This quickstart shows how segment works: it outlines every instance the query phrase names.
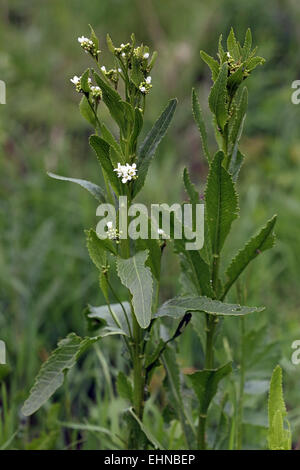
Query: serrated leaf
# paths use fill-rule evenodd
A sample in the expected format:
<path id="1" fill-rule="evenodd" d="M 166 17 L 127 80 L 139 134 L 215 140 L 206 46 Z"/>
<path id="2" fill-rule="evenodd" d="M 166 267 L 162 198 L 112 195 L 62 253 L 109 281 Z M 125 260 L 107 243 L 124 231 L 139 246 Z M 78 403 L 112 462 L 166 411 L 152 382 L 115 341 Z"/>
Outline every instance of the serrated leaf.
<path id="1" fill-rule="evenodd" d="M 54 350 L 48 359 L 42 366 L 36 378 L 28 398 L 25 402 L 22 408 L 22 412 L 25 416 L 29 416 L 38 410 L 54 393 L 63 383 L 64 379 L 64 373 L 73 367 L 81 354 L 99 338 L 80 338 L 75 333 L 71 333 L 65 338 L 59 342 L 56 350 Z"/>
<path id="2" fill-rule="evenodd" d="M 236 157 L 232 156 L 230 162 L 229 168 L 229 172 L 231 175 L 234 182 L 236 182 L 237 181 L 240 170 L 245 159 L 245 155 L 243 155 L 238 149 L 236 155 Z"/>
<path id="3" fill-rule="evenodd" d="M 97 156 L 99 162 L 103 170 L 106 174 L 112 186 L 118 195 L 120 193 L 120 182 L 117 176 L 116 172 L 114 172 L 114 168 L 110 159 L 110 147 L 105 140 L 96 135 L 92 135 L 89 140 L 91 146 L 94 150 Z"/>
<path id="4" fill-rule="evenodd" d="M 242 59 L 243 61 L 247 59 L 249 56 L 251 50 L 252 44 L 252 36 L 250 28 L 248 28 L 245 37 L 245 39 L 242 52 Z"/>
<path id="5" fill-rule="evenodd" d="M 188 380 L 191 384 L 198 399 L 200 408 L 200 413 L 206 415 L 208 409 L 210 404 L 217 392 L 218 386 L 221 380 L 232 372 L 232 366 L 231 362 L 217 369 L 205 370 L 198 371 L 192 374 L 186 376 Z"/>
<path id="6" fill-rule="evenodd" d="M 220 66 L 218 62 L 210 56 L 204 51 L 200 50 L 200 55 L 204 62 L 208 65 L 211 70 L 212 74 L 212 78 L 215 82 L 217 78 L 219 73 Z"/>
<path id="7" fill-rule="evenodd" d="M 210 168 L 205 194 L 206 210 L 207 221 L 209 228 L 212 249 L 213 251 L 213 255 L 218 256 L 220 253 L 231 227 L 232 222 L 238 217 L 238 198 L 231 175 L 225 169 L 222 165 L 224 157 L 224 153 L 220 151 L 216 153 Z"/>
<path id="8" fill-rule="evenodd" d="M 227 39 L 227 47 L 228 51 L 235 61 L 237 61 L 239 58 L 239 49 L 237 40 L 236 40 L 233 28 L 231 28 L 230 32 Z"/>
<path id="9" fill-rule="evenodd" d="M 188 170 L 186 169 L 188 168 L 184 168 L 183 177 L 183 178 L 185 189 L 189 197 L 189 199 L 192 204 L 196 204 L 199 203 L 199 194 L 197 190 L 195 189 L 195 185 L 191 182 Z"/>
<path id="10" fill-rule="evenodd" d="M 133 391 L 131 383 L 128 377 L 121 371 L 118 374 L 116 383 L 117 391 L 120 397 L 130 401 L 132 404 L 133 396 Z"/>
<path id="11" fill-rule="evenodd" d="M 241 137 L 245 119 L 248 105 L 248 93 L 246 87 L 244 87 L 241 96 L 238 106 L 235 112 L 233 123 L 230 127 L 229 138 L 230 143 L 231 141 L 231 150 L 232 154 L 230 159 L 233 160 L 233 167 L 235 167 L 236 160 L 238 149 L 239 142 Z"/>
<path id="12" fill-rule="evenodd" d="M 169 103 L 156 122 L 146 137 L 139 150 L 138 155 L 137 165 L 138 177 L 134 183 L 133 192 L 133 198 L 140 191 L 144 184 L 151 161 L 154 155 L 159 144 L 166 133 L 174 114 L 178 100 L 174 99 L 169 101 Z"/>
<path id="13" fill-rule="evenodd" d="M 227 279 L 224 288 L 224 292 L 223 296 L 224 298 L 230 288 L 233 284 L 238 278 L 251 261 L 254 259 L 262 252 L 273 247 L 275 240 L 275 236 L 273 232 L 274 227 L 276 222 L 277 216 L 273 216 L 261 230 L 247 242 L 243 249 L 240 250 L 237 254 L 232 260 L 226 272 L 226 277 Z"/>
<path id="14" fill-rule="evenodd" d="M 148 250 L 140 252 L 128 259 L 117 258 L 117 271 L 123 285 L 128 288 L 132 295 L 132 302 L 136 318 L 141 328 L 145 329 L 149 326 L 151 319 L 152 298 L 153 282 L 151 272 L 149 268 L 145 264 L 148 257 Z"/>
<path id="15" fill-rule="evenodd" d="M 203 151 L 208 161 L 209 163 L 211 159 L 211 158 L 208 146 L 206 128 L 202 112 L 197 95 L 194 88 L 193 88 L 192 93 L 192 108 L 194 119 L 198 127 L 200 132 Z"/>
<path id="16" fill-rule="evenodd" d="M 77 184 L 84 188 L 88 191 L 94 196 L 97 201 L 102 202 L 106 202 L 106 200 L 104 192 L 99 186 L 89 181 L 80 179 L 61 176 L 50 172 L 47 173 L 51 178 L 59 180 L 72 182 Z"/>
<path id="17" fill-rule="evenodd" d="M 115 48 L 115 47 L 111 38 L 107 32 L 107 34 L 106 39 L 108 48 L 110 52 L 114 54 Z"/>
<path id="18" fill-rule="evenodd" d="M 228 117 L 227 110 L 227 84 L 228 68 L 227 63 L 224 63 L 221 69 L 217 79 L 212 88 L 209 97 L 209 105 L 212 112 L 215 115 L 218 126 L 222 131 L 226 123 Z"/>
<path id="19" fill-rule="evenodd" d="M 278 365 L 274 370 L 272 376 L 270 386 L 268 405 L 269 427 L 268 436 L 269 448 L 272 450 L 291 450 L 291 434 L 288 421 L 286 419 L 287 413 L 283 395 L 282 382 L 282 368 Z M 284 420 L 289 428 L 287 429 L 284 426 Z"/>
<path id="20" fill-rule="evenodd" d="M 94 113 L 93 112 L 86 96 L 83 96 L 79 104 L 79 109 L 82 116 L 95 128 L 97 125 L 97 121 Z"/>
<path id="21" fill-rule="evenodd" d="M 265 59 L 261 57 L 252 57 L 248 59 L 246 63 L 246 68 L 248 72 L 250 72 L 254 70 L 258 65 L 262 65 L 265 63 Z"/>
<path id="22" fill-rule="evenodd" d="M 164 450 L 164 448 L 161 443 L 157 440 L 148 427 L 147 428 L 134 412 L 133 408 L 129 408 L 129 413 L 131 414 L 138 424 L 141 430 L 145 435 L 149 441 L 153 446 L 155 449 Z"/>
<path id="23" fill-rule="evenodd" d="M 205 296 L 195 297 L 176 297 L 167 301 L 160 307 L 154 317 L 163 317 L 167 316 L 176 319 L 182 318 L 187 312 L 202 312 L 210 315 L 221 316 L 241 316 L 256 312 L 262 312 L 265 307 L 252 307 L 242 306 L 238 304 L 234 304 L 224 303 L 220 301 L 211 299 Z"/>

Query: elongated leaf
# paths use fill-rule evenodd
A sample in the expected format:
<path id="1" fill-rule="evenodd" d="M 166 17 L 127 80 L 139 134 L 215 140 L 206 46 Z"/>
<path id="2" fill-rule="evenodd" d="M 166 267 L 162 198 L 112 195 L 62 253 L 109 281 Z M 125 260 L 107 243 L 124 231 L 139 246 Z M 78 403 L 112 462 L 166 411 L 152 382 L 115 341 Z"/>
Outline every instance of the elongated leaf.
<path id="1" fill-rule="evenodd" d="M 233 59 L 236 61 L 239 59 L 239 48 L 237 40 L 236 40 L 233 28 L 231 28 L 229 35 L 227 39 L 227 47 L 228 51 Z"/>
<path id="2" fill-rule="evenodd" d="M 198 399 L 200 407 L 200 412 L 205 415 L 206 415 L 208 409 L 210 404 L 217 392 L 218 386 L 221 380 L 232 372 L 232 366 L 231 362 L 217 369 L 208 370 L 204 370 L 198 371 L 192 374 L 187 375 L 187 379 L 191 384 Z"/>
<path id="3" fill-rule="evenodd" d="M 218 126 L 222 130 L 223 130 L 228 117 L 227 112 L 227 87 L 226 89 L 227 82 L 228 68 L 227 63 L 223 63 L 222 67 L 218 77 L 211 90 L 209 97 L 209 105 L 212 112 L 215 115 Z"/>
<path id="4" fill-rule="evenodd" d="M 110 182 L 117 194 L 120 194 L 120 181 L 117 176 L 116 172 L 114 172 L 114 168 L 110 159 L 110 147 L 105 140 L 96 135 L 92 135 L 89 140 L 91 146 L 94 150 L 97 156 L 99 162 L 103 170 L 107 175 Z"/>
<path id="5" fill-rule="evenodd" d="M 192 204 L 196 204 L 199 203 L 199 194 L 197 190 L 195 189 L 195 185 L 191 182 L 188 170 L 187 171 L 187 168 L 184 169 L 183 178 L 185 189 L 189 197 L 190 201 Z"/>
<path id="6" fill-rule="evenodd" d="M 153 282 L 151 272 L 149 268 L 145 264 L 148 257 L 148 251 L 146 250 L 140 252 L 128 259 L 117 258 L 117 271 L 123 285 L 125 285 L 130 291 L 132 295 L 132 300 L 134 311 L 137 321 L 142 328 L 146 328 L 150 325 L 151 317 L 152 298 Z"/>
<path id="7" fill-rule="evenodd" d="M 232 285 L 238 278 L 251 261 L 257 257 L 262 252 L 273 247 L 275 240 L 275 236 L 273 232 L 274 227 L 276 222 L 277 217 L 275 214 L 267 223 L 256 235 L 250 239 L 246 245 L 237 254 L 232 260 L 226 272 L 227 281 L 224 287 L 224 297 Z"/>
<path id="8" fill-rule="evenodd" d="M 86 96 L 83 96 L 80 102 L 79 107 L 80 112 L 83 117 L 95 128 L 97 125 L 97 121 L 94 113 L 93 112 Z"/>
<path id="9" fill-rule="evenodd" d="M 133 408 L 129 408 L 129 412 L 136 421 L 138 424 L 141 430 L 145 435 L 149 441 L 153 446 L 156 449 L 163 450 L 164 448 L 161 443 L 157 440 L 150 430 L 146 427 L 134 412 Z"/>
<path id="10" fill-rule="evenodd" d="M 241 96 L 235 115 L 234 121 L 232 126 L 231 126 L 229 135 L 229 139 L 232 145 L 232 153 L 236 155 L 239 142 L 242 132 L 246 114 L 248 103 L 248 95 L 247 88 L 244 86 Z M 233 159 L 235 156 L 233 154 Z"/>
<path id="11" fill-rule="evenodd" d="M 212 78 L 215 82 L 217 78 L 219 73 L 220 66 L 218 62 L 210 56 L 204 51 L 200 50 L 200 55 L 204 62 L 208 65 L 211 70 L 212 74 Z"/>
<path id="12" fill-rule="evenodd" d="M 252 36 L 250 28 L 248 28 L 246 33 L 245 38 L 244 44 L 242 52 L 242 59 L 243 61 L 247 59 L 248 58 L 251 51 L 252 43 Z"/>
<path id="13" fill-rule="evenodd" d="M 133 192 L 133 196 L 137 196 L 136 195 L 144 185 L 147 173 L 152 159 L 154 155 L 159 144 L 166 133 L 174 114 L 176 107 L 177 103 L 177 99 L 172 99 L 166 108 L 160 116 L 154 125 L 149 133 L 146 137 L 139 150 L 137 163 L 138 177 L 134 184 Z"/>
<path id="14" fill-rule="evenodd" d="M 238 199 L 231 176 L 222 165 L 224 155 L 222 151 L 216 153 L 210 168 L 205 194 L 207 222 L 209 227 L 213 255 L 218 256 L 220 253 L 231 227 L 232 222 L 238 217 Z"/>
<path id="15" fill-rule="evenodd" d="M 101 126 L 101 135 L 104 140 L 112 147 L 118 156 L 119 158 L 119 162 L 121 163 L 123 162 L 124 164 L 124 156 L 123 156 L 121 148 L 119 144 L 115 138 L 109 130 L 103 123 Z"/>
<path id="16" fill-rule="evenodd" d="M 53 394 L 63 383 L 64 379 L 64 373 L 73 367 L 81 354 L 99 338 L 80 338 L 75 333 L 71 333 L 64 339 L 59 342 L 56 350 L 52 353 L 48 359 L 42 366 L 39 373 L 36 378 L 33 387 L 30 392 L 29 397 L 25 402 L 22 408 L 22 412 L 25 416 L 29 416 L 38 410 Z"/>
<path id="17" fill-rule="evenodd" d="M 91 326 L 95 329 L 105 329 L 105 331 L 121 330 L 122 334 L 128 336 L 130 335 L 129 328 L 124 311 L 125 310 L 130 327 L 131 329 L 131 308 L 129 302 L 124 301 L 122 305 L 118 303 L 116 304 L 104 305 L 96 307 L 88 304 L 85 314 Z"/>
<path id="18" fill-rule="evenodd" d="M 118 124 L 120 128 L 124 131 L 126 126 L 126 119 L 124 113 L 124 109 L 120 95 L 106 82 L 96 73 L 94 71 L 94 77 L 97 84 L 101 89 L 102 93 L 103 100 L 107 107 L 110 113 L 113 118 Z"/>
<path id="19" fill-rule="evenodd" d="M 193 88 L 192 93 L 192 108 L 194 119 L 199 129 L 201 137 L 202 146 L 204 154 L 209 162 L 210 162 L 211 158 L 208 146 L 207 135 L 205 123 L 204 121 L 202 112 L 197 95 L 194 88 Z"/>
<path id="20" fill-rule="evenodd" d="M 167 316 L 176 319 L 182 318 L 187 312 L 203 312 L 210 315 L 221 316 L 234 316 L 232 317 L 241 316 L 256 312 L 262 312 L 265 307 L 249 307 L 236 304 L 230 304 L 208 298 L 204 296 L 198 297 L 176 297 L 165 302 L 159 309 L 155 315 L 155 317 L 163 317 Z"/>
<path id="21" fill-rule="evenodd" d="M 291 434 L 288 421 L 286 419 L 287 413 L 283 395 L 282 382 L 282 370 L 280 366 L 277 366 L 274 370 L 272 376 L 270 386 L 268 406 L 269 424 L 268 440 L 270 450 L 291 450 Z M 284 426 L 285 420 L 288 427 L 288 430 Z"/>
<path id="22" fill-rule="evenodd" d="M 97 200 L 100 202 L 105 202 L 106 200 L 104 192 L 99 186 L 86 180 L 79 179 L 66 177 L 62 176 L 49 172 L 47 173 L 51 178 L 59 180 L 72 182 L 77 184 L 81 186 L 91 193 L 95 198 Z"/>

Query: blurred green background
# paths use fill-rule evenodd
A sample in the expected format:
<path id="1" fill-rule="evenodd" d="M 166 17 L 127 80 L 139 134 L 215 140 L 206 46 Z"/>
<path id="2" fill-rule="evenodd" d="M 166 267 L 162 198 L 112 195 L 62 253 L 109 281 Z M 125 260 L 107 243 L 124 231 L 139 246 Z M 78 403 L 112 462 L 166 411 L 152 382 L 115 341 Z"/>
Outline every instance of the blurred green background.
<path id="1" fill-rule="evenodd" d="M 260 378 L 260 385 L 270 378 L 272 370 L 279 361 L 284 370 L 285 393 L 296 445 L 300 444 L 299 393 L 300 367 L 291 364 L 291 342 L 300 338 L 299 290 L 300 268 L 300 106 L 291 104 L 292 82 L 300 77 L 300 6 L 298 0 L 272 0 L 244 2 L 236 0 L 91 0 L 84 2 L 77 0 L 1 0 L 0 55 L 0 77 L 7 85 L 7 105 L 0 105 L 0 337 L 6 342 L 8 365 L 0 367 L 1 387 L 0 444 L 7 448 L 25 448 L 30 441 L 54 429 L 53 440 L 43 447 L 64 448 L 66 439 L 55 432 L 54 417 L 83 421 L 88 417 L 99 425 L 108 419 L 112 428 L 118 428 L 117 412 L 109 409 L 98 417 L 106 365 L 114 375 L 121 362 L 120 347 L 115 339 L 107 341 L 102 350 L 83 361 L 80 371 L 69 376 L 73 387 L 58 395 L 58 401 L 65 403 L 63 411 L 47 406 L 30 420 L 24 420 L 18 412 L 39 367 L 57 341 L 71 331 L 84 335 L 85 327 L 82 312 L 88 302 L 97 305 L 103 302 L 98 286 L 96 271 L 88 258 L 83 230 L 96 224 L 94 199 L 77 186 L 52 180 L 46 175 L 46 169 L 68 176 L 101 181 L 97 162 L 88 146 L 88 138 L 92 130 L 77 111 L 79 98 L 69 80 L 75 74 L 80 75 L 91 62 L 81 50 L 76 37 L 89 34 L 88 24 L 92 24 L 100 40 L 104 64 L 108 65 L 105 37 L 108 31 L 115 43 L 127 42 L 132 31 L 139 40 L 160 53 L 152 74 L 153 86 L 147 105 L 145 129 L 149 128 L 169 98 L 178 96 L 179 104 L 173 124 L 154 161 L 142 197 L 143 202 L 176 202 L 185 199 L 182 181 L 182 169 L 187 166 L 196 185 L 203 190 L 207 169 L 198 132 L 192 118 L 190 99 L 192 85 L 196 87 L 205 116 L 210 119 L 206 103 L 211 83 L 209 69 L 200 59 L 199 49 L 215 55 L 219 35 L 227 36 L 232 25 L 241 42 L 247 28 L 251 26 L 254 43 L 267 62 L 246 81 L 249 91 L 249 108 L 241 147 L 247 159 L 241 173 L 241 220 L 239 232 L 235 231 L 226 249 L 228 257 L 274 213 L 278 213 L 277 246 L 255 262 L 244 278 L 247 304 L 267 306 L 262 317 L 247 320 L 247 328 L 263 332 L 260 345 L 252 346 L 257 350 L 268 343 L 268 351 L 263 350 L 248 375 L 249 381 Z M 266 419 L 266 386 L 249 395 L 248 447 L 265 447 L 260 438 Z M 165 261 L 161 301 L 179 293 L 178 264 L 170 249 Z M 187 331 L 180 343 L 183 368 L 199 365 L 199 341 L 193 332 Z M 235 359 L 239 336 L 229 322 L 226 352 Z M 110 445 L 93 433 L 85 443 L 86 449 Z M 211 146 L 215 145 L 210 127 Z M 101 390 L 95 391 L 94 379 Z M 109 359 L 105 366 L 103 354 Z"/>

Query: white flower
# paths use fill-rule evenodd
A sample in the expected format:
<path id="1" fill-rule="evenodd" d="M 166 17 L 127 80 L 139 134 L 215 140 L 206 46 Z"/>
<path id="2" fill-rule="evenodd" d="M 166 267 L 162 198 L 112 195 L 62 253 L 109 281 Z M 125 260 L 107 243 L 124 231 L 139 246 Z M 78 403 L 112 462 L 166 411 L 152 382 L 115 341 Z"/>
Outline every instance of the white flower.
<path id="1" fill-rule="evenodd" d="M 120 68 L 118 68 L 118 72 L 121 73 L 122 73 L 122 69 Z"/>
<path id="2" fill-rule="evenodd" d="M 146 59 L 150 58 L 149 57 L 149 53 L 148 52 L 146 53 L 142 56 Z"/>
<path id="3" fill-rule="evenodd" d="M 113 170 L 117 172 L 117 176 L 122 179 L 122 183 L 124 184 L 131 180 L 136 178 L 136 174 L 137 170 L 136 168 L 136 164 L 134 163 L 130 166 L 127 162 L 126 165 L 122 165 L 118 162 L 118 167 Z"/>
<path id="4" fill-rule="evenodd" d="M 231 58 L 231 56 L 229 52 L 227 52 L 227 57 L 230 58 Z"/>
<path id="5" fill-rule="evenodd" d="M 89 85 L 92 81 L 92 80 L 89 76 L 88 81 Z"/>
<path id="6" fill-rule="evenodd" d="M 127 56 L 126 55 L 124 51 L 122 54 L 121 54 L 123 58 Z"/>
<path id="7" fill-rule="evenodd" d="M 103 66 L 101 66 L 101 71 L 106 72 L 106 68 L 103 64 Z"/>
<path id="8" fill-rule="evenodd" d="M 87 42 L 88 44 L 89 40 L 89 39 L 83 36 L 79 37 L 78 38 L 78 42 L 81 44 L 85 42 Z"/>
<path id="9" fill-rule="evenodd" d="M 106 224 L 108 229 L 112 229 L 113 225 L 112 221 L 108 221 L 110 222 L 106 222 L 108 223 Z"/>
<path id="10" fill-rule="evenodd" d="M 147 84 L 151 84 L 152 79 L 151 76 L 148 76 L 145 81 L 146 81 Z"/>
<path id="11" fill-rule="evenodd" d="M 125 47 L 125 44 L 123 42 L 120 46 L 121 48 Z"/>
<path id="12" fill-rule="evenodd" d="M 144 86 L 140 86 L 140 88 L 139 88 L 142 93 L 145 93 L 146 92 L 146 88 Z"/>
<path id="13" fill-rule="evenodd" d="M 78 85 L 80 83 L 81 77 L 79 77 L 75 75 L 72 79 L 69 80 L 75 85 Z"/>

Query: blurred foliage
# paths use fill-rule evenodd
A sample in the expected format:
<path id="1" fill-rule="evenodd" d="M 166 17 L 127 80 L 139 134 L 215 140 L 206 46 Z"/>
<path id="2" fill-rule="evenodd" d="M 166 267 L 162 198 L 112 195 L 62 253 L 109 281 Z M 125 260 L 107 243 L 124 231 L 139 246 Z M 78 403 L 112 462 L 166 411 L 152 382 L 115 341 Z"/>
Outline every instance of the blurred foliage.
<path id="1" fill-rule="evenodd" d="M 119 418 L 124 402 L 110 400 L 116 384 L 108 382 L 107 366 L 116 377 L 117 369 L 127 367 L 118 341 L 110 338 L 104 347 L 110 365 L 105 363 L 102 352 L 82 360 L 79 373 L 72 373 L 68 380 L 73 384 L 56 398 L 64 404 L 63 411 L 48 405 L 28 422 L 19 416 L 19 408 L 42 361 L 46 358 L 58 339 L 74 329 L 79 334 L 84 332 L 82 312 L 87 302 L 101 304 L 96 274 L 86 253 L 83 229 L 96 222 L 94 201 L 82 190 L 66 183 L 51 181 L 46 175 L 46 169 L 68 176 L 85 178 L 97 182 L 97 163 L 87 143 L 91 130 L 77 111 L 78 98 L 69 79 L 75 74 L 80 75 L 89 62 L 77 43 L 77 36 L 88 34 L 88 23 L 92 24 L 101 40 L 100 47 L 106 60 L 105 34 L 109 32 L 116 43 L 126 42 L 134 30 L 138 41 L 144 41 L 160 53 L 152 75 L 153 87 L 146 114 L 149 125 L 170 97 L 178 96 L 179 104 L 175 121 L 154 162 L 145 190 L 148 202 L 174 202 L 186 197 L 182 188 L 182 167 L 190 167 L 193 180 L 200 188 L 207 170 L 190 107 L 190 89 L 195 85 L 203 106 L 212 83 L 208 69 L 198 56 L 201 48 L 213 55 L 220 32 L 226 36 L 232 25 L 240 39 L 250 26 L 255 44 L 260 44 L 259 53 L 268 60 L 249 83 L 249 108 L 242 145 L 247 160 L 241 172 L 241 211 L 244 230 L 238 232 L 232 246 L 227 246 L 228 258 L 249 236 L 254 222 L 259 227 L 274 211 L 278 213 L 277 244 L 274 250 L 256 261 L 244 278 L 244 295 L 249 305 L 267 305 L 266 314 L 247 319 L 249 367 L 246 379 L 247 401 L 245 439 L 248 447 L 262 448 L 266 447 L 267 387 L 263 386 L 279 360 L 284 372 L 286 402 L 294 438 L 294 446 L 300 445 L 299 394 L 296 385 L 300 375 L 300 368 L 291 364 L 291 342 L 300 337 L 299 318 L 300 236 L 300 109 L 291 103 L 291 83 L 300 77 L 300 68 L 297 58 L 300 45 L 300 9 L 298 0 L 209 1 L 199 0 L 92 0 L 88 2 L 52 0 L 1 0 L 0 77 L 7 84 L 7 105 L 0 105 L 0 336 L 7 344 L 8 366 L 0 366 L 2 383 L 0 421 L 0 448 L 63 448 L 75 441 L 72 448 L 114 448 L 110 438 L 94 430 L 84 435 L 73 428 L 59 433 L 54 422 L 56 418 L 83 422 L 87 419 L 101 426 L 108 425 L 118 434 Z M 180 340 L 182 369 L 200 364 L 198 336 L 191 329 Z M 164 265 L 162 301 L 179 292 L 178 268 L 170 249 Z M 238 371 L 239 357 L 239 333 L 228 320 L 223 326 L 229 340 L 220 346 L 220 362 L 232 355 Z M 150 415 L 160 416 L 156 404 L 147 404 Z M 155 432 L 163 434 L 161 418 L 157 419 Z M 159 393 L 161 379 L 157 376 L 152 383 Z M 257 330 L 256 343 L 250 339 L 253 329 Z M 261 381 L 253 385 L 254 376 Z"/>

